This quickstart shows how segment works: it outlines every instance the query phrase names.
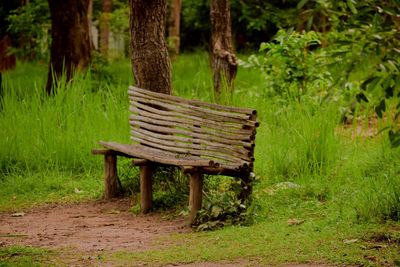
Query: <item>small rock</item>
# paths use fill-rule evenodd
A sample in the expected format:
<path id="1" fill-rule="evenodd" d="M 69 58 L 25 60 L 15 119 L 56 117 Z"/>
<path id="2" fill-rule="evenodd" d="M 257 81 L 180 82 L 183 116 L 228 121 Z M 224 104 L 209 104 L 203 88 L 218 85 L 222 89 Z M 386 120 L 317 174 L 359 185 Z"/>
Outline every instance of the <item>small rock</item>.
<path id="1" fill-rule="evenodd" d="M 287 223 L 289 226 L 300 225 L 304 223 L 306 221 L 304 220 L 300 220 L 293 218 L 292 219 L 288 219 Z"/>

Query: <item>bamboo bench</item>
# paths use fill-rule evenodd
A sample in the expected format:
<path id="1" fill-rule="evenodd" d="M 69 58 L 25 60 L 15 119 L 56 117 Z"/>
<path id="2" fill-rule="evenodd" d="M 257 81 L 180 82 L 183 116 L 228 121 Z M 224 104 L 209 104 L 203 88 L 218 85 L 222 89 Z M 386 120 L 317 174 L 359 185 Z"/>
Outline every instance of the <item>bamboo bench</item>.
<path id="1" fill-rule="evenodd" d="M 241 178 L 243 189 L 240 198 L 245 199 L 251 193 L 250 176 L 253 170 L 256 129 L 259 125 L 256 118 L 256 110 L 219 105 L 195 100 L 189 100 L 174 96 L 162 94 L 130 86 L 128 92 L 130 103 L 130 114 L 129 121 L 131 128 L 131 136 L 132 144 L 124 144 L 100 141 L 101 145 L 107 149 L 93 149 L 91 153 L 104 155 L 105 163 L 105 198 L 110 198 L 116 196 L 119 186 L 117 174 L 117 156 L 133 158 L 133 164 L 140 167 L 141 212 L 145 213 L 152 208 L 151 167 L 154 164 L 170 165 L 180 167 L 184 173 L 190 175 L 190 193 L 189 197 L 190 215 L 190 222 L 194 222 L 197 212 L 201 207 L 203 174 L 223 175 Z"/>

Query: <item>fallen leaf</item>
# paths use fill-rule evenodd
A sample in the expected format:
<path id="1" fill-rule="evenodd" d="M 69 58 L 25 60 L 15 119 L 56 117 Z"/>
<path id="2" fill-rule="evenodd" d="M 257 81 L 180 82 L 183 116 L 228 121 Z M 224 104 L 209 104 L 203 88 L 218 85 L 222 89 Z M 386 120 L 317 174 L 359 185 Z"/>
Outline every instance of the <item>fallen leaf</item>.
<path id="1" fill-rule="evenodd" d="M 348 244 L 354 243 L 358 242 L 358 239 L 345 239 L 343 242 L 343 243 Z"/>
<path id="2" fill-rule="evenodd" d="M 300 225 L 304 223 L 306 221 L 304 220 L 300 220 L 293 218 L 292 219 L 288 219 L 287 223 L 289 226 Z"/>
<path id="3" fill-rule="evenodd" d="M 377 261 L 377 257 L 375 256 L 369 256 L 368 255 L 364 256 L 365 259 L 375 262 Z"/>
<path id="4" fill-rule="evenodd" d="M 19 213 L 15 213 L 11 214 L 11 217 L 21 217 L 25 216 L 25 213 L 23 212 L 17 212 Z"/>
<path id="5" fill-rule="evenodd" d="M 84 191 L 81 190 L 77 188 L 74 189 L 75 193 L 80 194 L 84 192 Z"/>

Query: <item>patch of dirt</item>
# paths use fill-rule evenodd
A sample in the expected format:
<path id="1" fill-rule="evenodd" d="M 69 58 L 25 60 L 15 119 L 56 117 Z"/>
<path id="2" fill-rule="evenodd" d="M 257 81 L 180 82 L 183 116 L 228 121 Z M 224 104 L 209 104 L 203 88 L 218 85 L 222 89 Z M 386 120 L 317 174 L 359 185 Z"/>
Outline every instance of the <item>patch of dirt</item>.
<path id="1" fill-rule="evenodd" d="M 7 213 L 0 213 L 0 246 L 16 245 L 33 246 L 49 248 L 68 248 L 82 252 L 131 250 L 136 251 L 145 250 L 155 246 L 154 241 L 162 237 L 175 233 L 190 232 L 191 230 L 184 218 L 169 220 L 162 218 L 160 214 L 154 213 L 136 216 L 129 211 L 131 206 L 128 198 L 109 201 L 97 201 L 77 204 L 63 205 L 55 205 L 31 210 L 24 213 L 13 214 Z M 160 246 L 168 244 L 156 244 Z"/>

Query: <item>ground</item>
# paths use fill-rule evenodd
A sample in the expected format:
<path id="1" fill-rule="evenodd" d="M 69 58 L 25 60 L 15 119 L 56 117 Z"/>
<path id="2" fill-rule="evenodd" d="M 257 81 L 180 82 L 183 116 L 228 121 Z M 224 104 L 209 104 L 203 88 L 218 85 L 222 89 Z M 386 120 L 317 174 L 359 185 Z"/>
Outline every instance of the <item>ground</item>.
<path id="1" fill-rule="evenodd" d="M 105 201 L 101 200 L 75 204 L 51 205 L 17 213 L 0 213 L 0 247 L 20 246 L 37 247 L 59 251 L 57 263 L 61 262 L 69 266 L 104 265 L 109 266 L 110 262 L 102 262 L 100 255 L 124 251 L 140 251 L 169 246 L 170 242 L 169 235 L 192 232 L 185 218 L 181 217 L 175 218 L 167 218 L 158 213 L 153 213 L 146 215 L 135 215 L 129 210 L 131 206 L 128 198 Z M 176 263 L 165 266 L 247 266 L 256 264 L 243 259 L 238 261 L 213 263 L 207 262 L 182 265 Z M 285 265 L 290 266 L 326 266 L 324 265 Z M 133 266 L 142 266 L 132 262 Z M 51 260 L 49 264 L 56 264 Z"/>

